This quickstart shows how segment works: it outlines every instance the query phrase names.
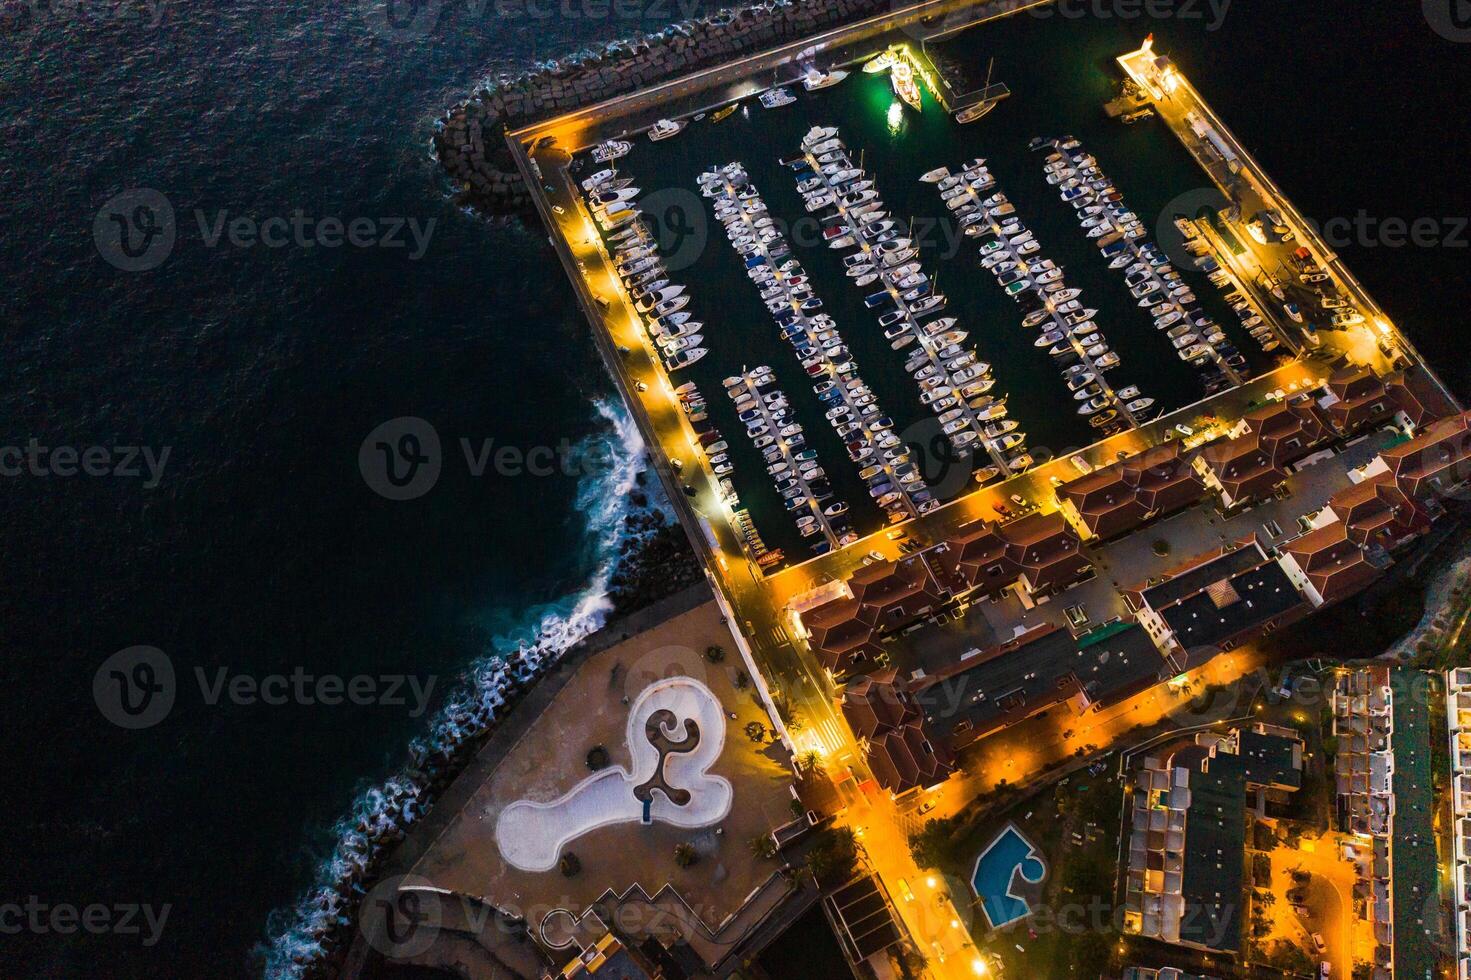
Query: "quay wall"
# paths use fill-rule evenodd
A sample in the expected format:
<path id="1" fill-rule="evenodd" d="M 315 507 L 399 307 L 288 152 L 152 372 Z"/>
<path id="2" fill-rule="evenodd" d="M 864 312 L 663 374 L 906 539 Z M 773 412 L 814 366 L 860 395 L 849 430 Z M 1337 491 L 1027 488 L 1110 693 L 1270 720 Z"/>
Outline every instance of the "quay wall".
<path id="1" fill-rule="evenodd" d="M 611 43 L 602 49 L 581 53 L 478 88 L 469 98 L 448 110 L 435 126 L 434 145 L 437 158 L 456 187 L 461 203 L 487 215 L 529 214 L 532 204 L 521 175 L 505 144 L 507 133 L 641 90 L 680 76 L 726 65 L 750 75 L 773 65 L 732 65 L 752 56 L 788 45 L 810 54 L 816 34 L 846 27 L 842 44 L 877 37 L 904 26 L 910 38 L 947 32 L 1034 4 L 1038 0 L 930 0 L 909 5 L 900 0 L 764 0 L 759 4 L 722 10 L 702 18 L 677 23 L 657 33 Z M 850 49 L 843 52 L 847 61 L 867 53 Z M 828 56 L 822 68 L 846 59 Z M 778 58 L 776 65 L 796 58 Z"/>

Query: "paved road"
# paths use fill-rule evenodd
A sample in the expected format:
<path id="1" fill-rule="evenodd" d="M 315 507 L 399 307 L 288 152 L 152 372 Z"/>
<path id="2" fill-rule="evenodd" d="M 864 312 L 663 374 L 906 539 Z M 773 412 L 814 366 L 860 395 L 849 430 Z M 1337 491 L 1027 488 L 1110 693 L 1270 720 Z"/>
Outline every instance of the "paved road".
<path id="1" fill-rule="evenodd" d="M 826 754 L 828 771 L 852 788 L 866 784 L 871 774 L 834 705 L 835 690 L 829 679 L 793 639 L 783 610 L 793 597 L 851 573 L 870 550 L 897 556 L 897 544 L 882 534 L 767 578 L 744 554 L 713 475 L 698 460 L 692 431 L 678 408 L 671 383 L 650 348 L 638 318 L 627 303 L 583 209 L 563 151 L 552 146 L 537 151 L 533 159 L 543 178 L 533 196 L 594 330 L 598 344 L 655 457 L 661 477 L 692 542 L 731 615 L 733 633 L 766 684 L 788 701 L 787 721 L 800 716 L 803 726 L 793 739 L 799 752 L 812 747 Z M 967 522 L 1031 504 L 1054 510 L 1053 487 L 1080 474 L 1074 456 L 1095 467 L 1177 437 L 1193 444 L 1221 431 L 1223 419 L 1234 419 L 1277 389 L 1292 391 L 1318 384 L 1329 371 L 1323 360 L 1297 361 L 1247 384 L 1070 455 L 1065 454 L 1005 483 L 979 490 L 902 526 L 912 539 L 924 543 L 941 540 Z M 754 62 L 703 73 L 619 103 L 625 127 L 629 112 L 676 106 L 719 104 L 768 83 L 749 79 Z M 986 756 L 998 761 L 962 782 L 975 790 L 1006 773 L 1025 775 L 1058 761 L 1055 752 L 1036 752 L 1039 723 L 1021 726 L 986 743 Z M 892 803 L 869 795 L 862 819 L 885 876 L 907 877 L 911 866 Z M 517 135 L 554 134 L 562 146 L 581 146 L 607 135 L 590 110 Z M 900 907 L 922 945 L 945 938 L 954 953 L 969 940 L 936 932 L 942 918 Z M 1134 728 L 1134 719 L 1123 716 L 1116 726 L 1094 726 L 1087 737 L 1096 744 Z M 1340 351 L 1383 364 L 1371 332 L 1366 340 L 1343 346 Z M 968 975 L 969 963 L 953 957 L 940 972 Z M 1167 695 L 1154 691 L 1150 714 L 1168 710 Z M 1165 109 L 1166 121 L 1179 130 L 1184 112 Z M 522 145 L 512 138 L 512 149 L 528 170 Z M 759 61 L 762 70 L 781 64 L 783 56 Z M 1272 200 L 1287 215 L 1295 214 L 1280 197 Z M 684 464 L 678 473 L 663 463 L 671 458 Z M 1125 705 L 1126 712 L 1145 711 L 1143 702 Z M 1349 333 L 1325 330 L 1325 339 Z"/>

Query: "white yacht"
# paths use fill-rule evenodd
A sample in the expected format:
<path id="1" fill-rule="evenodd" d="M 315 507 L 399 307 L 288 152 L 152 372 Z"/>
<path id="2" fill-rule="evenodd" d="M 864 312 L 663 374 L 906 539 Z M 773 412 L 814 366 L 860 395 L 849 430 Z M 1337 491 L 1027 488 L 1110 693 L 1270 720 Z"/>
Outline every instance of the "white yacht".
<path id="1" fill-rule="evenodd" d="M 838 70 L 827 72 L 822 72 L 810 67 L 803 77 L 803 86 L 808 91 L 814 91 L 833 86 L 844 80 L 848 75 L 848 71 Z"/>
<path id="2" fill-rule="evenodd" d="M 660 141 L 678 134 L 687 125 L 682 121 L 673 121 L 666 119 L 660 119 L 648 132 L 648 136 L 651 141 Z"/>

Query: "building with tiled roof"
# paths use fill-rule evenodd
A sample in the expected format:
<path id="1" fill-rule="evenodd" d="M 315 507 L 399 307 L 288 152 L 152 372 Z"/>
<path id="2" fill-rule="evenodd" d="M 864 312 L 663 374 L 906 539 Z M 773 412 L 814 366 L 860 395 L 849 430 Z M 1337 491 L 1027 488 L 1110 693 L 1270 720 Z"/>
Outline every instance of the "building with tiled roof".
<path id="1" fill-rule="evenodd" d="M 845 689 L 840 709 L 865 752 L 875 778 L 883 788 L 896 795 L 941 782 L 954 771 L 954 755 L 944 739 L 930 739 L 921 708 L 905 684 L 898 682 L 892 670 L 858 680 Z"/>
<path id="2" fill-rule="evenodd" d="M 1042 625 L 1012 640 L 966 658 L 937 674 L 902 680 L 891 670 L 857 680 L 844 691 L 841 710 L 864 749 L 879 783 L 896 794 L 943 780 L 954 767 L 954 755 L 977 739 L 1066 701 L 1078 714 L 1116 703 L 1173 675 L 1173 667 L 1164 660 L 1145 631 L 1135 624 L 1116 624 L 1076 639 L 1065 629 Z"/>
<path id="3" fill-rule="evenodd" d="M 1471 412 L 1455 414 L 1431 424 L 1416 438 L 1384 450 L 1379 454 L 1389 472 L 1406 494 L 1419 500 L 1447 496 L 1464 488 L 1471 479 Z"/>
<path id="4" fill-rule="evenodd" d="M 1095 471 L 1058 487 L 1056 493 L 1063 515 L 1084 539 L 1109 539 L 1135 529 L 1154 518 L 1182 509 L 1200 500 L 1207 491 L 1180 442 L 1169 442 Z"/>
<path id="5" fill-rule="evenodd" d="M 1423 366 L 1417 364 L 1385 376 L 1383 380 L 1389 393 L 1405 422 L 1412 431 L 1417 431 L 1435 420 L 1455 413 L 1459 410 L 1444 391 L 1430 376 Z"/>
<path id="6" fill-rule="evenodd" d="M 1335 435 L 1310 398 L 1300 396 L 1271 404 L 1247 413 L 1232 430 L 1229 438 L 1212 443 L 1198 452 L 1193 461 L 1194 467 L 1207 486 L 1218 491 L 1227 509 L 1268 498 L 1288 480 L 1288 467 L 1302 459 Z"/>
<path id="7" fill-rule="evenodd" d="M 1326 391 L 1318 401 L 1319 408 L 1323 410 L 1333 426 L 1340 434 L 1347 435 L 1375 422 L 1386 422 L 1393 418 L 1399 407 L 1382 380 L 1369 368 L 1360 366 L 1342 368 L 1333 374 L 1325 384 Z"/>
<path id="8" fill-rule="evenodd" d="M 1389 561 L 1379 552 L 1370 554 L 1350 537 L 1344 522 L 1334 521 L 1300 536 L 1281 547 L 1279 562 L 1291 581 L 1318 608 L 1350 597 L 1361 591 L 1382 575 Z"/>
<path id="9" fill-rule="evenodd" d="M 826 669 L 840 676 L 850 673 L 860 664 L 881 659 L 880 639 L 938 608 L 948 600 L 948 595 L 935 578 L 922 555 L 899 561 L 880 562 L 860 568 L 846 583 L 852 596 L 841 596 L 801 613 L 800 618 L 810 646 Z"/>
<path id="10" fill-rule="evenodd" d="M 1321 527 L 1334 522 L 1342 522 L 1347 536 L 1361 547 L 1391 552 L 1410 540 L 1428 531 L 1431 525 L 1431 517 L 1424 507 L 1403 492 L 1399 485 L 1386 471 L 1379 469 L 1377 474 L 1332 494 L 1324 508 L 1313 519 L 1314 526 Z"/>
<path id="11" fill-rule="evenodd" d="M 872 623 L 866 620 L 862 604 L 854 599 L 845 597 L 836 599 L 802 613 L 800 619 L 807 634 L 808 644 L 825 669 L 839 675 L 850 673 L 858 664 L 878 660 L 883 651 Z"/>
<path id="12" fill-rule="evenodd" d="M 994 596 L 1017 584 L 1033 595 L 1056 591 L 1076 583 L 1091 570 L 1091 563 L 1081 550 L 1081 540 L 1060 515 L 1035 513 L 1004 524 L 988 521 L 977 521 L 963 527 L 931 554 L 937 573 L 947 587 L 956 593 L 974 590 L 978 594 Z"/>

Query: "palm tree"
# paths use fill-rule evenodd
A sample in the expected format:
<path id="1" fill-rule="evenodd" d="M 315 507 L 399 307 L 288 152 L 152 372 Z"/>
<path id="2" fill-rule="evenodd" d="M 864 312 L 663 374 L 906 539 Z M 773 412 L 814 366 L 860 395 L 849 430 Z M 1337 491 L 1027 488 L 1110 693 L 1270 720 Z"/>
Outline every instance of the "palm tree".
<path id="1" fill-rule="evenodd" d="M 675 846 L 674 853 L 675 860 L 677 865 L 682 868 L 686 868 L 694 864 L 698 857 L 697 853 L 692 845 L 686 841 Z"/>
<path id="2" fill-rule="evenodd" d="M 821 756 L 816 750 L 810 750 L 797 757 L 797 765 L 800 773 L 804 775 L 810 775 L 822 772 L 822 761 Z"/>
<path id="3" fill-rule="evenodd" d="M 759 859 L 769 859 L 775 857 L 777 850 L 775 842 L 770 835 L 758 835 L 750 839 L 749 846 L 751 853 Z"/>

